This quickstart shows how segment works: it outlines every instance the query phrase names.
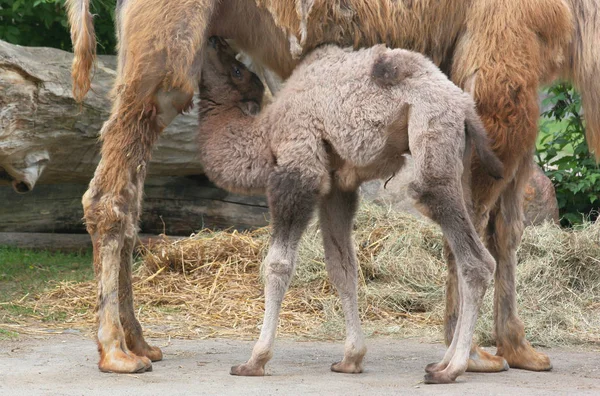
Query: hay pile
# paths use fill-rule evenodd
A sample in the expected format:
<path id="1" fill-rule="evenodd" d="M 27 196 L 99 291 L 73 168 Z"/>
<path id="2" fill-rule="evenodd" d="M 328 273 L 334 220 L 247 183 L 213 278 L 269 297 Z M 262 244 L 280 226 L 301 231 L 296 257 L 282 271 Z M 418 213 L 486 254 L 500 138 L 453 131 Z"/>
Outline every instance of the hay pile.
<path id="1" fill-rule="evenodd" d="M 141 263 L 135 272 L 134 287 L 138 314 L 147 334 L 155 336 L 194 337 L 225 336 L 253 339 L 258 333 L 264 307 L 260 268 L 268 243 L 268 229 L 262 229 L 249 233 L 203 231 L 191 238 L 174 242 L 167 240 L 141 252 Z M 369 205 L 361 208 L 357 219 L 355 237 L 361 266 L 360 289 L 360 310 L 367 334 L 397 334 L 401 336 L 428 336 L 442 339 L 445 269 L 442 253 L 441 233 L 436 226 L 408 215 Z M 551 225 L 527 229 L 519 253 L 518 284 L 520 315 L 524 319 L 529 339 L 536 345 L 553 345 L 571 343 L 600 343 L 600 223 L 570 233 Z M 327 280 L 318 226 L 313 224 L 303 239 L 297 272 L 283 305 L 279 333 L 323 339 L 344 337 L 341 306 L 333 288 Z M 89 328 L 94 324 L 95 282 L 58 284 L 54 289 L 31 300 L 20 302 L 34 310 L 36 318 L 60 317 L 55 326 Z M 492 344 L 492 291 L 487 296 L 477 331 L 483 344 Z"/>

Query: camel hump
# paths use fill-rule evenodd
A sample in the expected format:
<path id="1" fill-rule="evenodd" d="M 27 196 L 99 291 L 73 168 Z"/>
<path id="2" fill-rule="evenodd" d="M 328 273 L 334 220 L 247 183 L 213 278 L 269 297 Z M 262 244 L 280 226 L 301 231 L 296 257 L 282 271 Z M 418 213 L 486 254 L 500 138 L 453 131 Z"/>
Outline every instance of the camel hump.
<path id="1" fill-rule="evenodd" d="M 396 85 L 404 80 L 412 77 L 420 72 L 425 70 L 426 66 L 426 58 L 422 55 L 412 51 L 395 49 L 397 50 L 386 49 L 386 50 L 375 55 L 374 61 L 371 74 L 372 79 L 378 84 L 383 86 L 390 85 Z"/>

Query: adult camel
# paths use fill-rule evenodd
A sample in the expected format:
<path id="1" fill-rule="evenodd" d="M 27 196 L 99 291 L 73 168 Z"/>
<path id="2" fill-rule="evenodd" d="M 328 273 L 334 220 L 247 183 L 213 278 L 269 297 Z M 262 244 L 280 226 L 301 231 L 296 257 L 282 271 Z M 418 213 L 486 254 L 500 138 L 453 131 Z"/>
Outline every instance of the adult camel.
<path id="1" fill-rule="evenodd" d="M 119 58 L 112 113 L 102 130 L 102 158 L 83 200 L 86 225 L 94 245 L 94 265 L 98 282 L 98 327 L 99 368 L 104 371 L 137 372 L 151 368 L 151 362 L 163 358 L 160 349 L 147 345 L 134 313 L 131 283 L 131 258 L 137 227 L 146 168 L 154 144 L 165 126 L 190 104 L 199 79 L 204 45 L 211 34 L 234 39 L 239 47 L 283 78 L 289 77 L 300 56 L 324 42 L 360 48 L 380 43 L 422 52 L 428 56 L 460 87 L 474 80 L 474 94 L 480 115 L 495 145 L 494 150 L 505 166 L 502 180 L 494 180 L 481 170 L 477 158 L 473 158 L 472 181 L 475 225 L 496 260 L 494 314 L 497 349 L 496 357 L 473 345 L 468 371 L 502 371 L 508 366 L 531 370 L 550 370 L 549 357 L 533 349 L 525 337 L 524 326 L 517 313 L 515 284 L 516 250 L 522 234 L 522 196 L 537 133 L 539 85 L 560 77 L 573 81 L 583 94 L 589 148 L 600 155 L 600 53 L 600 0 L 221 0 L 118 0 L 116 16 L 119 42 Z M 75 55 L 73 71 L 75 99 L 81 100 L 91 85 L 89 77 L 95 54 L 95 40 L 88 0 L 67 0 Z M 445 320 L 445 339 L 448 344 L 454 333 L 459 306 L 455 259 L 448 254 L 447 302 Z"/>

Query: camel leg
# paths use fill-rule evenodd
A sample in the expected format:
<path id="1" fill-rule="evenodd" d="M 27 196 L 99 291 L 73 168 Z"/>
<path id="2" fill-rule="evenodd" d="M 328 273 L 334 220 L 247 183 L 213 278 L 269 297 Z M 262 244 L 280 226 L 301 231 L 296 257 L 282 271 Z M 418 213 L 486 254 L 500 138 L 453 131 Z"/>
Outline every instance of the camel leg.
<path id="1" fill-rule="evenodd" d="M 516 251 L 520 242 L 523 230 L 523 192 L 529 178 L 531 160 L 529 156 L 522 159 L 517 175 L 502 194 L 500 201 L 492 214 L 488 230 L 488 243 L 491 253 L 496 257 L 498 264 L 495 276 L 494 317 L 497 348 L 497 355 L 505 358 L 510 367 L 538 371 L 550 370 L 552 366 L 547 355 L 534 350 L 525 337 L 524 326 L 517 313 L 516 288 L 516 270 L 517 260 Z"/>
<path id="2" fill-rule="evenodd" d="M 494 372 L 506 370 L 510 367 L 527 369 L 537 371 L 549 370 L 552 366 L 547 355 L 534 350 L 526 339 L 523 325 L 517 314 L 515 269 L 516 269 L 516 251 L 523 231 L 523 216 L 522 211 L 523 191 L 529 176 L 529 164 L 530 158 L 527 154 L 524 159 L 513 164 L 506 173 L 505 180 L 492 183 L 482 182 L 487 176 L 479 175 L 480 183 L 474 183 L 473 188 L 475 207 L 474 221 L 480 234 L 486 234 L 486 244 L 496 260 L 494 312 L 495 332 L 498 349 L 496 356 L 489 354 L 475 344 L 472 347 L 469 361 L 468 372 Z M 456 267 L 454 256 L 448 254 L 447 304 L 446 308 L 445 335 L 446 343 L 450 345 L 455 329 L 458 312 L 458 296 L 457 279 L 452 270 Z M 490 217 L 488 210 L 496 191 L 502 191 L 501 196 Z M 478 168 L 474 168 L 474 173 L 479 172 Z M 513 177 L 513 181 L 505 182 Z"/>
<path id="3" fill-rule="evenodd" d="M 469 360 L 469 371 L 501 371 L 506 369 L 505 359 L 511 367 L 520 367 L 535 370 L 549 369 L 550 365 L 546 356 L 533 350 L 526 340 L 522 325 L 516 311 L 516 304 L 514 268 L 516 261 L 514 254 L 520 240 L 521 216 L 522 180 L 513 185 L 513 179 L 526 172 L 524 159 L 530 160 L 537 134 L 539 71 L 544 68 L 538 56 L 544 49 L 538 36 L 519 29 L 521 22 L 516 18 L 506 23 L 517 25 L 505 28 L 506 35 L 505 40 L 491 40 L 484 32 L 468 30 L 481 26 L 486 26 L 491 14 L 499 11 L 485 3 L 474 5 L 470 19 L 473 24 L 459 40 L 454 55 L 451 76 L 456 85 L 463 86 L 476 73 L 476 80 L 471 91 L 475 98 L 480 116 L 492 140 L 495 152 L 504 164 L 503 180 L 494 181 L 479 168 L 477 159 L 472 163 L 472 190 L 475 213 L 473 221 L 478 232 L 483 236 L 489 228 L 495 233 L 501 232 L 500 241 L 487 240 L 490 251 L 497 260 L 496 288 L 501 287 L 496 293 L 495 306 L 500 315 L 495 315 L 497 344 L 501 347 L 495 357 L 474 345 Z M 446 319 L 446 336 L 453 333 L 456 298 L 449 296 Z M 501 208 L 495 222 L 488 227 L 488 215 L 500 198 L 510 204 L 499 203 Z M 449 290 L 456 288 L 449 284 Z M 504 54 L 499 59 L 496 54 Z"/>
<path id="4" fill-rule="evenodd" d="M 431 372 L 443 370 L 449 362 L 449 359 L 454 353 L 455 344 L 452 343 L 457 326 L 460 308 L 459 283 L 456 260 L 448 241 L 444 238 L 444 255 L 446 259 L 447 267 L 446 297 L 445 324 L 444 336 L 446 345 L 449 347 L 444 358 L 441 363 L 430 364 L 425 369 L 426 372 Z M 464 163 L 464 170 L 462 178 L 463 194 L 464 201 L 468 209 L 470 216 L 479 235 L 483 234 L 482 228 L 484 228 L 487 223 L 489 216 L 485 204 L 478 205 L 476 209 L 473 206 L 473 200 L 471 192 L 471 186 L 472 182 L 471 173 L 471 157 L 467 154 Z M 495 372 L 509 369 L 507 362 L 502 357 L 491 355 L 473 343 L 469 359 L 467 371 L 478 372 Z M 498 186 L 494 189 L 492 188 L 486 191 L 499 190 Z"/>
<path id="5" fill-rule="evenodd" d="M 282 302 L 291 280 L 295 268 L 298 247 L 302 234 L 307 226 L 318 199 L 318 183 L 298 172 L 287 172 L 277 167 L 269 177 L 267 192 L 271 216 L 272 232 L 271 245 L 265 261 L 265 315 L 259 338 L 253 349 L 251 358 L 245 363 L 231 367 L 230 373 L 234 375 L 247 376 L 260 376 L 264 375 L 266 363 L 271 359 L 273 346 Z"/>
<path id="6" fill-rule="evenodd" d="M 439 183 L 439 178 L 436 186 L 429 184 L 429 186 L 413 184 L 418 207 L 427 215 L 439 224 L 456 258 L 458 285 L 458 308 L 457 323 L 450 346 L 441 362 L 429 365 L 425 379 L 425 383 L 447 383 L 452 382 L 467 369 L 474 331 L 479 309 L 485 292 L 494 272 L 495 262 L 493 258 L 483 245 L 476 232 L 461 196 L 461 189 L 456 185 Z"/>
<path id="7" fill-rule="evenodd" d="M 457 323 L 459 312 L 459 295 L 458 278 L 456 266 L 456 260 L 446 240 L 444 249 L 448 271 L 446 285 L 446 296 L 445 327 L 444 336 L 446 345 L 450 347 L 452 342 Z M 467 371 L 472 372 L 494 372 L 509 370 L 509 365 L 503 357 L 490 354 L 473 343 L 469 357 L 469 361 Z M 437 363 L 429 365 L 424 369 L 428 372 L 437 371 L 444 367 Z"/>
<path id="8" fill-rule="evenodd" d="M 140 323 L 135 316 L 133 300 L 133 292 L 131 282 L 132 263 L 133 265 L 132 255 L 135 244 L 135 239 L 137 232 L 135 225 L 139 217 L 141 202 L 138 202 L 137 208 L 132 212 L 132 217 L 136 222 L 128 224 L 130 228 L 125 230 L 125 234 L 123 246 L 121 252 L 121 257 L 119 277 L 119 311 L 121 324 L 123 328 L 127 346 L 131 352 L 138 356 L 144 356 L 153 361 L 158 361 L 162 360 L 162 351 L 157 347 L 151 346 L 144 340 Z M 138 185 L 138 190 L 142 191 L 143 185 Z M 140 182 L 145 178 L 142 175 Z M 138 196 L 139 201 L 142 196 Z"/>
<path id="9" fill-rule="evenodd" d="M 114 372 L 142 372 L 151 369 L 150 360 L 143 356 L 137 356 L 127 348 L 119 311 L 119 291 L 125 288 L 131 288 L 131 280 L 120 280 L 120 270 L 121 252 L 124 244 L 125 228 L 129 227 L 133 222 L 131 215 L 124 210 L 127 202 L 135 199 L 135 192 L 129 183 L 125 189 L 118 194 L 103 193 L 98 181 L 106 169 L 102 160 L 88 190 L 83 198 L 84 211 L 87 229 L 92 239 L 94 252 L 94 266 L 98 283 L 98 292 L 97 313 L 99 324 L 97 336 L 100 360 L 98 365 L 101 371 Z"/>
<path id="10" fill-rule="evenodd" d="M 474 331 L 480 305 L 495 268 L 495 261 L 481 241 L 471 220 L 469 192 L 470 173 L 464 171 L 465 165 L 464 159 L 470 154 L 470 145 L 456 144 L 466 137 L 461 127 L 454 131 L 445 125 L 416 113 L 409 121 L 409 146 L 414 162 L 414 180 L 410 183 L 408 191 L 411 197 L 415 199 L 415 206 L 425 215 L 440 225 L 451 251 L 456 259 L 455 273 L 458 280 L 457 285 L 458 302 L 457 323 L 453 332 L 452 341 L 443 358 L 439 363 L 427 366 L 426 383 L 451 383 L 467 369 Z"/>
<path id="11" fill-rule="evenodd" d="M 339 190 L 334 184 L 329 194 L 324 198 L 320 207 L 320 222 L 323 238 L 326 267 L 330 278 L 340 296 L 346 323 L 346 337 L 344 359 L 340 362 L 334 363 L 331 367 L 331 371 L 346 373 L 362 373 L 362 362 L 366 349 L 359 316 L 357 296 L 357 282 L 358 270 L 357 259 L 353 244 L 352 233 L 353 220 L 357 209 L 358 196 L 356 191 L 346 192 Z"/>
<path id="12" fill-rule="evenodd" d="M 150 359 L 160 359 L 161 355 L 159 349 L 149 347 L 143 339 L 141 329 L 134 315 L 131 285 L 131 254 L 135 237 L 144 179 L 151 151 L 161 131 L 190 102 L 199 74 L 205 33 L 213 8 L 213 1 L 207 0 L 179 7 L 190 7 L 189 12 L 172 9 L 177 6 L 167 0 L 129 0 L 124 15 L 120 15 L 120 58 L 115 90 L 115 101 L 110 119 L 105 123 L 102 133 L 102 158 L 83 200 L 86 227 L 93 241 L 94 261 L 98 284 L 98 347 L 100 354 L 99 369 L 103 371 L 128 373 L 145 371 L 151 368 Z M 168 9 L 172 11 L 166 14 L 155 10 Z M 159 36 L 155 26 L 162 26 Z"/>

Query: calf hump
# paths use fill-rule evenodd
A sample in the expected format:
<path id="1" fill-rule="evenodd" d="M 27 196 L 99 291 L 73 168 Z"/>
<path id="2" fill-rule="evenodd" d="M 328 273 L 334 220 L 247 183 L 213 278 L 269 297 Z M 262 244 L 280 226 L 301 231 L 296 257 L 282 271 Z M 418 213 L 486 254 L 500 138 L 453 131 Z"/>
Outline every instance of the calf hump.
<path id="1" fill-rule="evenodd" d="M 404 80 L 412 77 L 420 72 L 423 67 L 421 63 L 420 55 L 404 50 L 389 50 L 375 56 L 371 73 L 371 77 L 379 86 L 385 86 L 396 85 Z"/>

